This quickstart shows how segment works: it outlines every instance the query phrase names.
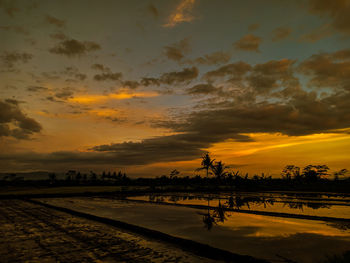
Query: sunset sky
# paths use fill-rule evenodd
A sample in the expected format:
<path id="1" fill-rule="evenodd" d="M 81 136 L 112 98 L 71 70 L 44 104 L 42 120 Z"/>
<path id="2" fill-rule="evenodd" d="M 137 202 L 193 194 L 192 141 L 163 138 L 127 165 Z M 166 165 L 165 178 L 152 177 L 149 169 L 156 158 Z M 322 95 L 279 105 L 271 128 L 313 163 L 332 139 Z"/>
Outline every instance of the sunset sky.
<path id="1" fill-rule="evenodd" d="M 203 153 L 209 151 L 216 160 L 221 160 L 232 169 L 252 173 L 263 173 L 277 176 L 285 165 L 327 164 L 333 171 L 350 166 L 350 0 L 266 0 L 229 1 L 225 0 L 154 0 L 104 1 L 70 0 L 44 1 L 30 0 L 14 1 L 0 0 L 0 172 L 79 170 L 83 171 L 124 170 L 130 176 L 161 176 L 176 168 L 184 175 L 193 175 Z"/>

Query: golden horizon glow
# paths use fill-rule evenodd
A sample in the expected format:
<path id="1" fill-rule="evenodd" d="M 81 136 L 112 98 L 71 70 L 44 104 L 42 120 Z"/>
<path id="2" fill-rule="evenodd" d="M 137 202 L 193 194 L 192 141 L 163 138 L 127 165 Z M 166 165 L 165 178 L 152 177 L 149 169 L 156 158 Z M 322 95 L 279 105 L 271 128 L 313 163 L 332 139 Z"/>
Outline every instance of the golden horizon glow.
<path id="1" fill-rule="evenodd" d="M 158 96 L 160 95 L 156 92 L 133 92 L 121 91 L 123 92 L 116 93 L 112 93 L 105 95 L 83 95 L 70 98 L 68 98 L 69 103 L 70 102 L 84 104 L 91 104 L 98 103 L 109 100 L 123 100 L 137 98 L 149 98 Z"/>

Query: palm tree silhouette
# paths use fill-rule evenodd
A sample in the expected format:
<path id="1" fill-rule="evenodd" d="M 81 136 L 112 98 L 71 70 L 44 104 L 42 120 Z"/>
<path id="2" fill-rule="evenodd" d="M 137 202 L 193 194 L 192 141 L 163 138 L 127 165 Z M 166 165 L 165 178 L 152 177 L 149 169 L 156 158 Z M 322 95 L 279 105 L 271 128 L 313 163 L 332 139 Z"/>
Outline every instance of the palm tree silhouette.
<path id="1" fill-rule="evenodd" d="M 221 179 L 225 177 L 227 174 L 227 172 L 225 172 L 226 167 L 225 166 L 222 162 L 223 161 L 218 161 L 220 162 L 216 162 L 216 164 L 211 166 L 211 169 L 213 173 L 216 177 L 217 179 Z"/>
<path id="2" fill-rule="evenodd" d="M 215 159 L 211 159 L 211 157 L 210 157 L 208 152 L 206 153 L 202 156 L 202 161 L 201 163 L 202 167 L 196 169 L 196 171 L 205 170 L 206 170 L 206 176 L 208 179 L 209 173 L 209 169 L 213 167 L 213 162 L 214 164 Z"/>

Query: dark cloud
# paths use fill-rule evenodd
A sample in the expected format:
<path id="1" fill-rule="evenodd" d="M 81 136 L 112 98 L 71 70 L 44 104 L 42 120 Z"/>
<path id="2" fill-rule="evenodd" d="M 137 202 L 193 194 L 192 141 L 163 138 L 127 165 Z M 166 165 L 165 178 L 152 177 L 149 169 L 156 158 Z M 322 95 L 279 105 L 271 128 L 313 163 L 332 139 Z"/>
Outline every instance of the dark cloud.
<path id="1" fill-rule="evenodd" d="M 93 69 L 101 71 L 102 73 L 94 75 L 94 80 L 99 81 L 107 81 L 109 80 L 114 81 L 120 81 L 123 75 L 121 72 L 117 72 L 113 73 L 110 69 L 110 68 L 105 66 L 101 64 L 94 64 L 90 67 L 93 68 Z"/>
<path id="2" fill-rule="evenodd" d="M 145 86 L 152 86 L 150 85 L 159 86 L 161 84 L 160 80 L 156 78 L 149 77 L 145 77 L 141 79 L 141 84 Z"/>
<path id="3" fill-rule="evenodd" d="M 260 28 L 260 24 L 256 23 L 252 24 L 251 23 L 248 27 L 248 30 L 251 31 L 251 32 L 256 30 Z"/>
<path id="4" fill-rule="evenodd" d="M 312 56 L 308 59 L 301 63 L 299 67 L 299 71 L 304 74 L 311 77 L 309 84 L 312 87 L 323 87 L 338 88 L 348 90 L 350 90 L 350 49 L 346 49 L 331 53 L 320 53 Z"/>
<path id="5" fill-rule="evenodd" d="M 195 67 L 191 67 L 193 68 L 185 68 L 181 71 L 174 72 L 170 72 L 162 74 L 160 78 L 160 82 L 166 84 L 170 85 L 172 84 L 187 83 L 196 78 L 197 78 L 198 74 L 198 69 Z"/>
<path id="6" fill-rule="evenodd" d="M 79 72 L 79 70 L 75 67 L 66 67 L 62 73 L 63 74 L 69 77 L 75 79 L 73 80 L 77 80 L 82 81 L 86 79 L 88 77 L 84 74 Z M 68 80 L 69 82 L 69 79 Z"/>
<path id="7" fill-rule="evenodd" d="M 275 29 L 274 29 L 272 33 L 272 41 L 275 42 L 283 40 L 289 37 L 292 32 L 292 29 L 288 27 L 279 27 Z"/>
<path id="8" fill-rule="evenodd" d="M 63 33 L 61 32 L 56 32 L 56 33 L 50 35 L 51 38 L 59 40 L 65 40 L 69 38 Z"/>
<path id="9" fill-rule="evenodd" d="M 29 86 L 28 88 L 27 86 L 27 91 L 34 92 L 47 91 L 48 89 L 48 88 L 40 86 Z"/>
<path id="10" fill-rule="evenodd" d="M 45 18 L 45 20 L 46 22 L 59 28 L 61 28 L 65 27 L 65 21 L 49 15 L 48 14 Z"/>
<path id="11" fill-rule="evenodd" d="M 196 59 L 195 58 L 195 62 L 200 64 L 207 65 L 211 65 L 227 63 L 231 58 L 231 54 L 226 52 L 219 51 L 209 54 L 207 54 L 203 56 Z"/>
<path id="12" fill-rule="evenodd" d="M 327 132 L 333 132 L 337 129 L 350 127 L 350 108 L 345 104 L 350 96 L 349 92 L 330 96 L 321 100 L 314 92 L 298 91 L 291 95 L 288 101 L 274 103 L 266 101 L 265 102 L 244 104 L 237 101 L 231 103 L 212 105 L 211 108 L 193 112 L 183 121 L 169 121 L 160 126 L 170 128 L 175 132 L 190 136 L 196 134 L 198 139 L 208 143 L 208 147 L 211 143 L 238 138 L 235 136 L 247 133 L 280 133 L 291 136 L 296 136 Z"/>
<path id="13" fill-rule="evenodd" d="M 182 60 L 185 56 L 191 49 L 190 47 L 190 43 L 188 38 L 186 38 L 184 39 L 171 45 L 167 46 L 164 47 L 164 53 L 168 59 L 173 60 L 178 62 Z"/>
<path id="14" fill-rule="evenodd" d="M 1 9 L 9 16 L 13 18 L 15 14 L 21 10 L 19 8 L 15 6 L 15 1 L 12 1 L 0 0 L 0 9 Z"/>
<path id="15" fill-rule="evenodd" d="M 223 66 L 215 70 L 207 72 L 203 77 L 205 79 L 209 80 L 213 80 L 217 78 L 222 78 L 228 76 L 232 79 L 239 80 L 249 71 L 252 69 L 251 65 L 241 61 L 234 63 Z"/>
<path id="16" fill-rule="evenodd" d="M 272 60 L 265 63 L 257 64 L 253 66 L 241 61 L 223 66 L 215 70 L 208 72 L 202 77 L 210 83 L 219 79 L 229 85 L 229 86 L 233 84 L 237 88 L 244 89 L 246 94 L 251 92 L 262 95 L 263 94 L 268 95 L 273 89 L 284 88 L 294 86 L 299 87 L 299 80 L 294 75 L 294 68 L 295 60 L 284 59 L 280 60 Z"/>
<path id="17" fill-rule="evenodd" d="M 68 87 L 64 87 L 66 88 L 63 88 L 57 92 L 55 93 L 55 97 L 59 99 L 66 100 L 67 100 L 67 99 L 72 97 L 74 93 L 72 89 L 73 88 Z"/>
<path id="18" fill-rule="evenodd" d="M 309 0 L 308 3 L 310 12 L 318 15 L 322 17 L 327 16 L 331 19 L 331 24 L 333 28 L 345 34 L 350 35 L 350 1 L 346 0 L 335 0 L 331 1 L 327 0 Z"/>
<path id="19" fill-rule="evenodd" d="M 142 78 L 141 83 L 142 85 L 147 86 L 154 85 L 158 86 L 161 84 L 171 85 L 174 84 L 188 83 L 190 82 L 197 77 L 199 73 L 197 68 L 195 67 L 191 67 L 193 68 L 185 68 L 181 71 L 177 71 L 164 73 L 158 78 L 146 77 Z"/>
<path id="20" fill-rule="evenodd" d="M 100 45 L 94 42 L 90 41 L 80 41 L 73 39 L 65 39 L 60 42 L 54 47 L 50 49 L 49 48 L 49 52 L 56 54 L 63 55 L 70 57 L 86 55 L 88 52 L 95 51 L 101 49 Z"/>
<path id="21" fill-rule="evenodd" d="M 157 8 L 152 4 L 149 4 L 147 7 L 147 10 L 156 20 L 159 16 L 159 12 Z"/>
<path id="22" fill-rule="evenodd" d="M 47 100 L 51 102 L 55 102 L 62 103 L 64 102 L 60 100 L 58 100 L 53 96 L 47 96 L 46 99 Z"/>
<path id="23" fill-rule="evenodd" d="M 40 132 L 42 128 L 38 122 L 24 114 L 19 107 L 18 101 L 9 99 L 4 101 L 0 100 L 0 137 L 5 136 L 13 137 L 19 139 L 29 139 L 32 134 Z"/>
<path id="24" fill-rule="evenodd" d="M 122 77 L 122 73 L 118 72 L 114 73 L 110 72 L 108 73 L 103 73 L 94 75 L 94 80 L 99 81 L 108 81 L 106 80 L 116 81 L 120 80 Z"/>
<path id="25" fill-rule="evenodd" d="M 10 31 L 20 34 L 27 35 L 29 35 L 29 32 L 21 26 L 0 26 L 0 28 L 1 30 Z"/>
<path id="26" fill-rule="evenodd" d="M 25 52 L 20 52 L 16 51 L 10 52 L 4 51 L 0 56 L 0 58 L 2 62 L 7 69 L 11 69 L 14 68 L 15 65 L 19 63 L 26 63 L 33 58 L 33 55 Z"/>
<path id="27" fill-rule="evenodd" d="M 60 75 L 61 74 L 55 71 L 52 72 L 42 72 L 41 74 L 44 78 L 52 80 L 56 80 L 61 78 Z"/>
<path id="28" fill-rule="evenodd" d="M 209 109 L 192 112 L 185 119 L 164 121 L 157 123 L 157 127 L 165 127 L 179 134 L 151 138 L 136 142 L 127 142 L 95 146 L 91 148 L 91 152 L 57 152 L 46 154 L 31 153 L 17 154 L 0 154 L 1 162 L 16 162 L 22 165 L 32 165 L 39 166 L 43 164 L 50 166 L 60 166 L 65 167 L 69 166 L 104 165 L 141 165 L 159 162 L 178 161 L 194 159 L 201 155 L 205 149 L 216 143 L 230 139 L 242 142 L 249 142 L 253 140 L 245 133 L 280 133 L 292 136 L 298 136 L 318 133 L 333 132 L 337 129 L 350 127 L 350 110 L 348 103 L 350 96 L 349 91 L 333 95 L 320 100 L 314 92 L 299 91 L 293 94 L 288 102 L 278 103 L 264 102 L 249 104 L 242 104 L 237 102 L 218 105 Z"/>
<path id="29" fill-rule="evenodd" d="M 218 93 L 221 89 L 216 87 L 211 84 L 198 84 L 186 90 L 186 93 L 190 95 L 203 95 L 214 94 Z"/>
<path id="30" fill-rule="evenodd" d="M 145 164 L 157 162 L 172 161 L 177 161 L 198 158 L 202 152 L 201 148 L 206 144 L 195 138 L 195 136 L 172 135 L 168 136 L 162 136 L 143 140 L 140 142 L 127 142 L 115 144 L 95 146 L 91 150 L 99 152 L 108 152 L 116 154 L 119 159 L 120 157 L 121 164 Z"/>
<path id="31" fill-rule="evenodd" d="M 91 67 L 92 69 L 99 70 L 103 72 L 110 72 L 110 68 L 105 66 L 101 64 L 93 64 Z"/>
<path id="32" fill-rule="evenodd" d="M 130 89 L 135 89 L 139 87 L 140 85 L 141 84 L 136 81 L 132 81 L 128 80 L 126 81 L 122 81 L 122 85 L 125 87 L 129 88 Z"/>
<path id="33" fill-rule="evenodd" d="M 234 43 L 234 47 L 239 50 L 248 51 L 260 52 L 259 49 L 259 47 L 262 41 L 262 38 L 254 35 L 253 34 L 250 34 L 246 35 L 239 40 Z"/>
<path id="34" fill-rule="evenodd" d="M 286 87 L 295 86 L 299 85 L 298 79 L 294 78 L 293 65 L 295 62 L 294 60 L 286 59 L 280 60 L 272 60 L 268 62 L 260 64 L 255 65 L 252 69 L 250 74 L 246 78 L 247 81 L 250 87 L 254 88 L 258 93 L 269 93 L 272 89 L 281 87 L 282 86 Z"/>

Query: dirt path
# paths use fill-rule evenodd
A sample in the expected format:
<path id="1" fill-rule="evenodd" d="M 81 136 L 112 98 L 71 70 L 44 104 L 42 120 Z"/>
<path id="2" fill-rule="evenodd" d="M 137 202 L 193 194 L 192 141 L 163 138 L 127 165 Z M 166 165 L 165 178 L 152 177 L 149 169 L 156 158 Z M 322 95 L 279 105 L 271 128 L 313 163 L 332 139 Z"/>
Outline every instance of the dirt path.
<path id="1" fill-rule="evenodd" d="M 179 248 L 142 237 L 110 226 L 73 216 L 41 206 L 18 200 L 0 200 L 0 261 L 3 262 L 214 262 L 206 258 L 202 258 L 187 252 L 183 251 Z"/>

